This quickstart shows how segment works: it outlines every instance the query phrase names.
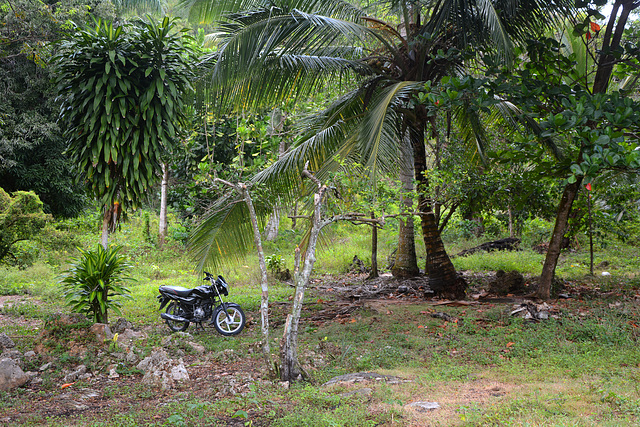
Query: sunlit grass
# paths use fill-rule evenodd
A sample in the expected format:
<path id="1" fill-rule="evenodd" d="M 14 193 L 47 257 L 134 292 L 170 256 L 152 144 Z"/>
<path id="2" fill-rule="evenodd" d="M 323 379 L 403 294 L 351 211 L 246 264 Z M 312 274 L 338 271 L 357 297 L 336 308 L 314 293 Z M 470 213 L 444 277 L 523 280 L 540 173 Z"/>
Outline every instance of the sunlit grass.
<path id="1" fill-rule="evenodd" d="M 454 257 L 452 261 L 457 270 L 484 271 L 494 271 L 499 270 L 510 271 L 514 270 L 526 274 L 540 274 L 544 260 L 544 255 L 539 254 L 532 251 L 495 251 L 493 252 L 480 252 L 466 256 Z"/>

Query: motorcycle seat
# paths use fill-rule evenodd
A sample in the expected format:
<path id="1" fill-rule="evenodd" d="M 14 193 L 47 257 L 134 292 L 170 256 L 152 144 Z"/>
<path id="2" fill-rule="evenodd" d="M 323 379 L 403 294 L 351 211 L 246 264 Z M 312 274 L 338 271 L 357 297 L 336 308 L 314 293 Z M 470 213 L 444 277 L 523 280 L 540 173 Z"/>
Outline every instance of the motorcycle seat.
<path id="1" fill-rule="evenodd" d="M 183 287 L 177 286 L 162 286 L 159 288 L 160 292 L 163 292 L 183 297 L 187 297 L 192 293 L 193 289 L 188 289 Z"/>

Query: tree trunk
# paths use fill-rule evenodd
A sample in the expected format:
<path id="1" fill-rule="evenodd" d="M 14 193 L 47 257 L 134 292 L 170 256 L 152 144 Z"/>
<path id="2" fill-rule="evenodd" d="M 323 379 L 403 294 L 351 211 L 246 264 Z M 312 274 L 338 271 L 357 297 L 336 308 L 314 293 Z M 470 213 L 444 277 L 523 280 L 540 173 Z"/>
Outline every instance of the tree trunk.
<path id="1" fill-rule="evenodd" d="M 318 184 L 318 189 L 314 196 L 314 211 L 312 219 L 312 225 L 302 270 L 300 270 L 300 248 L 296 248 L 295 258 L 294 279 L 296 286 L 292 311 L 285 324 L 284 335 L 281 344 L 281 361 L 280 376 L 282 381 L 301 380 L 303 372 L 298 360 L 297 347 L 298 328 L 304 294 L 307 285 L 316 259 L 315 252 L 318 239 L 321 229 L 332 221 L 322 222 L 322 207 L 327 189 L 326 185 L 321 185 L 319 181 L 308 172 L 305 165 L 305 175 Z"/>
<path id="2" fill-rule="evenodd" d="M 418 120 L 409 127 L 409 132 L 413 149 L 415 178 L 418 184 L 417 191 L 422 230 L 426 253 L 426 261 L 425 270 L 429 278 L 429 286 L 437 296 L 456 299 L 465 298 L 466 283 L 463 279 L 458 277 L 455 269 L 445 249 L 430 202 L 426 195 L 428 188 L 428 182 L 425 174 L 427 165 L 426 160 L 426 153 L 424 141 L 424 125 L 425 121 Z"/>
<path id="3" fill-rule="evenodd" d="M 413 220 L 413 216 L 410 215 L 404 218 L 399 217 L 398 247 L 393 267 L 391 271 L 393 276 L 402 278 L 407 277 L 413 277 L 419 275 L 419 270 L 415 247 L 415 237 Z M 413 209 L 413 202 L 410 194 L 414 192 L 413 181 L 413 165 L 409 156 L 403 158 L 403 165 L 400 169 L 400 178 L 402 187 L 401 200 L 401 205 L 405 213 L 411 213 Z"/>
<path id="4" fill-rule="evenodd" d="M 274 366 L 271 359 L 271 355 L 269 337 L 269 322 L 268 309 L 269 299 L 267 270 L 259 227 L 256 213 L 248 187 L 243 183 L 233 184 L 222 179 L 216 178 L 213 182 L 220 182 L 236 190 L 246 203 L 248 209 L 254 236 L 254 242 L 258 255 L 259 265 L 261 273 L 261 317 L 262 337 L 263 341 L 262 345 L 263 357 L 268 368 L 271 372 Z"/>
<path id="5" fill-rule="evenodd" d="M 610 53 L 618 48 L 629 16 L 632 11 L 640 5 L 634 0 L 615 0 L 610 16 L 608 24 L 606 25 L 601 52 L 603 53 L 598 61 L 598 66 L 594 80 L 593 93 L 603 93 L 607 91 L 611 76 L 614 66 L 617 61 L 616 57 Z M 620 17 L 617 16 L 621 6 L 622 10 Z"/>
<path id="6" fill-rule="evenodd" d="M 373 224 L 371 234 L 371 270 L 369 278 L 375 278 L 379 277 L 378 272 L 377 258 L 378 246 L 378 229 L 376 225 Z M 372 210 L 371 214 L 371 218 L 375 220 L 375 214 Z"/>
<path id="7" fill-rule="evenodd" d="M 160 206 L 159 227 L 159 238 L 158 242 L 161 249 L 165 242 L 167 234 L 167 192 L 169 172 L 168 164 L 163 162 L 162 167 L 161 196 Z"/>
<path id="8" fill-rule="evenodd" d="M 265 240 L 272 241 L 276 239 L 279 233 L 280 215 L 280 210 L 279 206 L 275 206 L 265 228 Z"/>
<path id="9" fill-rule="evenodd" d="M 543 299 L 549 299 L 552 284 L 558 259 L 561 251 L 562 242 L 567 226 L 569 216 L 573 202 L 580 188 L 582 177 L 579 177 L 575 183 L 566 185 L 559 206 L 555 224 L 549 245 L 537 291 L 536 296 Z"/>
<path id="10" fill-rule="evenodd" d="M 268 368 L 271 371 L 273 367 L 271 356 L 269 338 L 269 321 L 268 310 L 269 298 L 267 272 L 266 263 L 259 230 L 256 213 L 252 201 L 250 194 L 246 185 L 241 183 L 239 186 L 245 201 L 249 210 L 254 236 L 254 242 L 256 246 L 258 254 L 259 264 L 261 272 L 261 320 L 263 344 L 262 349 L 264 358 Z"/>
<path id="11" fill-rule="evenodd" d="M 110 213 L 110 209 L 105 206 L 105 211 L 103 215 L 103 220 L 101 238 L 101 244 L 104 249 L 108 249 L 108 242 Z"/>

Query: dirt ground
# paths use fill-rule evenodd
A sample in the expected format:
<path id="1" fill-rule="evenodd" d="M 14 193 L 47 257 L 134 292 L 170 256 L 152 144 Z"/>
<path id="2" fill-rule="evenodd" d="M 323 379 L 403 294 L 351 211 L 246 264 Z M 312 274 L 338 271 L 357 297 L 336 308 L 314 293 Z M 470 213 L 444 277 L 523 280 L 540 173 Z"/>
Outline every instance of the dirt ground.
<path id="1" fill-rule="evenodd" d="M 49 381 L 25 385 L 10 403 L 0 406 L 0 425 L 38 424 L 51 417 L 66 419 L 72 424 L 81 425 L 89 419 L 98 421 L 103 414 L 125 413 L 133 410 L 146 413 L 145 422 L 161 424 L 166 418 L 166 411 L 157 409 L 185 400 L 214 401 L 225 398 L 246 397 L 250 392 L 249 384 L 257 382 L 276 388 L 287 386 L 266 379 L 266 371 L 263 361 L 258 357 L 238 358 L 231 354 L 208 354 L 198 355 L 187 354 L 183 358 L 191 379 L 177 388 L 166 391 L 150 390 L 140 384 L 141 374 L 123 375 L 115 379 L 103 374 L 71 385 L 53 384 Z M 362 280 L 362 276 L 347 275 L 338 280 L 316 280 L 309 286 L 325 299 L 322 310 L 307 311 L 303 316 L 305 322 L 339 321 L 348 318 L 355 309 L 365 307 L 381 313 L 400 305 L 425 304 L 425 290 L 429 287 L 421 280 L 404 281 L 399 285 L 384 277 L 364 285 L 352 286 Z M 480 373 L 468 381 L 448 383 L 444 386 L 427 388 L 428 392 L 410 382 L 393 385 L 395 392 L 405 396 L 404 402 L 421 401 L 438 402 L 440 410 L 426 412 L 406 410 L 406 417 L 391 424 L 410 426 L 449 425 L 460 420 L 459 407 L 472 405 L 485 406 L 505 397 L 519 394 L 522 386 L 499 382 L 486 378 Z M 0 313 L 0 329 L 17 325 L 39 329 L 43 328 L 43 320 Z M 38 302 L 27 296 L 0 296 L 0 306 Z M 254 426 L 269 425 L 259 417 L 266 409 L 258 406 L 248 414 Z M 243 426 L 245 420 L 232 418 L 228 415 L 220 415 L 216 425 Z M 275 313 L 289 310 L 288 303 L 274 303 L 271 308 Z M 371 404 L 371 412 L 388 411 L 389 405 Z M 477 307 L 492 302 L 469 301 Z M 367 386 L 355 384 L 345 387 L 355 389 Z M 278 402 L 281 408 L 287 402 Z M 512 297 L 514 302 L 522 298 Z M 260 317 L 253 313 L 254 318 Z"/>

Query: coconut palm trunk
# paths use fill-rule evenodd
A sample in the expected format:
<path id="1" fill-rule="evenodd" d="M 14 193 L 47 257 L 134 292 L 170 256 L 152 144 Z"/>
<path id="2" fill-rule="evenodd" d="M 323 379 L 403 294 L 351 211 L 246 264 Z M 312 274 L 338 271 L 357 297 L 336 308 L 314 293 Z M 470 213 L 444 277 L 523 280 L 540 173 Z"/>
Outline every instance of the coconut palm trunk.
<path id="1" fill-rule="evenodd" d="M 413 208 L 413 201 L 411 196 L 414 192 L 413 177 L 413 163 L 411 157 L 405 155 L 402 159 L 402 166 L 399 172 L 402 188 L 401 201 L 401 205 L 408 216 L 399 218 L 398 242 L 398 246 L 392 270 L 393 276 L 402 278 L 416 276 L 420 273 L 417 261 L 415 246 L 415 239 L 413 215 L 411 215 Z"/>
<path id="2" fill-rule="evenodd" d="M 443 297 L 459 299 L 465 296 L 466 283 L 462 278 L 458 278 L 456 271 L 447 253 L 439 231 L 437 221 L 427 194 L 428 188 L 428 181 L 425 174 L 427 167 L 426 152 L 424 138 L 425 124 L 428 120 L 417 120 L 409 124 L 409 133 L 413 149 L 415 179 L 417 183 L 418 205 L 420 215 L 422 232 L 426 251 L 426 259 L 425 272 L 429 278 L 429 286 L 435 294 Z"/>

